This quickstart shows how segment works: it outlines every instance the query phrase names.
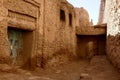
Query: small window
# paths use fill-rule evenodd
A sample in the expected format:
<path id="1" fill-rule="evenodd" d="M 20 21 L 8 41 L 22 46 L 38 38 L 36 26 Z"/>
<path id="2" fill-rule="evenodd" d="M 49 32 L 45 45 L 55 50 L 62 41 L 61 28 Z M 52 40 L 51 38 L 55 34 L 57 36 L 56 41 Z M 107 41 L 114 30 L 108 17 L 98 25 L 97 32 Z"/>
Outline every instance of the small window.
<path id="1" fill-rule="evenodd" d="M 65 14 L 64 10 L 60 10 L 60 19 L 61 21 L 65 21 Z"/>
<path id="2" fill-rule="evenodd" d="M 72 26 L 72 14 L 69 14 L 69 25 Z"/>

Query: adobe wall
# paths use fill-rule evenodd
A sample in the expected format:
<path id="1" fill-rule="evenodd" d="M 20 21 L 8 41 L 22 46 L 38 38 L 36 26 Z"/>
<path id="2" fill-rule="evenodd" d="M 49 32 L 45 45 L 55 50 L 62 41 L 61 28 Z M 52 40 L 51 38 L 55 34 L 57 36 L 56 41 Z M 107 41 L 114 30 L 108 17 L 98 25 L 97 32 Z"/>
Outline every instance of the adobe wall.
<path id="1" fill-rule="evenodd" d="M 76 19 L 75 17 L 76 21 L 75 19 L 76 25 L 75 24 L 76 28 L 76 33 L 78 34 L 85 30 L 87 30 L 90 25 L 89 19 L 89 15 L 87 11 L 88 10 L 86 10 L 82 7 L 80 8 L 75 8 L 75 13 Z"/>
<path id="2" fill-rule="evenodd" d="M 2 51 L 0 55 L 1 56 L 0 61 L 4 63 L 6 62 L 6 63 L 10 61 L 11 61 L 11 57 L 10 54 L 11 52 L 10 47 L 10 43 L 8 39 L 8 28 L 16 29 L 21 30 L 23 30 L 23 33 L 21 34 L 25 35 L 23 37 L 23 43 L 24 47 L 22 53 L 24 54 L 22 54 L 24 58 L 23 60 L 22 58 L 23 62 L 22 65 L 26 65 L 26 63 L 28 67 L 31 66 L 31 67 L 36 66 L 36 53 L 38 32 L 38 28 L 39 24 L 38 25 L 39 18 L 40 4 L 34 1 L 27 0 L 23 1 L 25 0 L 1 0 L 0 3 L 0 11 L 1 9 L 0 16 L 1 18 L 0 37 L 1 42 L 0 47 L 0 51 Z M 3 60 L 1 59 L 10 59 L 9 61 Z"/>
<path id="3" fill-rule="evenodd" d="M 57 65 L 63 63 L 67 61 L 69 61 L 70 57 L 69 59 L 68 57 L 74 56 L 72 55 L 75 54 L 75 35 L 74 31 L 75 33 L 74 21 L 73 23 L 74 19 L 74 10 L 73 6 L 68 3 L 65 1 L 61 1 L 55 0 L 49 1 L 45 0 L 45 5 L 44 20 L 45 20 L 44 25 L 43 38 L 44 36 L 43 51 L 43 62 L 41 63 L 49 65 L 54 65 L 52 64 Z M 62 9 L 65 13 L 65 22 L 62 23 L 60 19 L 60 12 Z M 71 13 L 72 17 L 72 24 L 70 27 L 69 22 L 69 13 Z"/>
<path id="4" fill-rule="evenodd" d="M 42 58 L 42 66 L 45 66 L 47 64 L 48 60 L 51 60 L 48 58 L 52 57 L 53 59 L 52 55 L 56 52 L 57 52 L 58 48 L 57 50 L 58 47 L 56 46 L 60 43 L 56 40 L 58 39 L 59 41 L 59 38 L 57 34 L 59 34 L 57 32 L 57 28 L 59 25 L 58 26 L 59 13 L 58 15 L 59 11 L 58 9 L 59 5 L 58 7 L 59 1 L 55 0 L 51 1 L 44 0 L 44 4 L 43 2 L 44 6 L 44 16 L 43 14 L 44 18 L 43 33 L 43 45 L 42 49 L 43 47 Z"/>
<path id="5" fill-rule="evenodd" d="M 8 63 L 10 58 L 9 55 L 10 50 L 8 49 L 10 49 L 9 44 L 7 37 L 7 22 L 8 22 L 7 18 L 8 12 L 6 8 L 4 7 L 3 6 L 3 1 L 5 0 L 0 0 L 0 52 L 1 50 L 0 55 L 0 63 Z"/>
<path id="6" fill-rule="evenodd" d="M 120 32 L 119 34 L 120 28 L 119 30 L 120 24 L 120 18 L 119 20 L 120 14 L 120 1 L 118 0 L 106 0 L 109 1 L 109 5 L 110 4 L 108 8 L 109 8 L 110 12 L 109 14 L 109 18 L 107 24 L 108 24 L 107 27 L 107 54 L 109 58 L 114 65 L 120 69 Z"/>

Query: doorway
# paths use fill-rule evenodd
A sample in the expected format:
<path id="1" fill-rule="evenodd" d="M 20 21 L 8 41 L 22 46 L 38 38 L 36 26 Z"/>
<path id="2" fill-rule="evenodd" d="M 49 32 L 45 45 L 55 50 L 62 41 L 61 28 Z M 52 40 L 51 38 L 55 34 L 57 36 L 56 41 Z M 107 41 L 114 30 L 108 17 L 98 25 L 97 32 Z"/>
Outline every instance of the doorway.
<path id="1" fill-rule="evenodd" d="M 33 55 L 32 52 L 33 54 L 34 44 L 34 32 L 32 31 L 24 30 L 11 27 L 8 27 L 8 37 L 11 49 L 10 55 L 12 59 L 12 64 L 16 66 L 19 66 L 25 68 L 30 68 L 31 64 L 32 65 L 31 61 L 35 61 L 36 60 L 31 60 L 31 56 Z"/>
<path id="2" fill-rule="evenodd" d="M 20 61 L 19 58 L 20 60 L 21 55 L 22 57 L 22 52 L 23 46 L 22 48 L 23 44 L 22 33 L 22 31 L 17 29 L 8 28 L 8 37 L 10 45 L 10 49 L 11 49 L 10 55 L 12 59 L 12 64 L 17 64 L 18 62 L 18 60 L 20 64 L 21 59 Z"/>
<path id="3" fill-rule="evenodd" d="M 10 45 L 10 50 L 11 48 L 10 52 L 11 50 L 10 55 L 12 59 L 12 64 L 20 64 L 21 60 L 19 60 L 22 55 L 23 45 L 22 32 L 22 30 L 15 29 L 9 28 L 8 29 L 8 37 Z"/>

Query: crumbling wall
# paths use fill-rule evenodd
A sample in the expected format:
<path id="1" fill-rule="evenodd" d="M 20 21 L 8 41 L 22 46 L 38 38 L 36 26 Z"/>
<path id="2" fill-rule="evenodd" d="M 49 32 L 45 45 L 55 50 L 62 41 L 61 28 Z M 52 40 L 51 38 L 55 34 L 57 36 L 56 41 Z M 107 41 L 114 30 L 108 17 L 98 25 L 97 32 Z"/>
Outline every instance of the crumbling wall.
<path id="1" fill-rule="evenodd" d="M 44 9 L 44 28 L 43 35 L 44 33 L 43 38 L 44 38 L 43 45 L 43 53 L 42 58 L 43 56 L 42 64 L 45 65 L 46 65 L 51 58 L 53 58 L 53 54 L 59 50 L 59 46 L 58 48 L 59 44 L 59 40 L 58 42 L 59 38 L 57 31 L 58 25 L 59 16 L 58 18 L 59 14 L 58 15 L 59 11 L 58 9 L 59 2 L 57 0 L 49 1 L 45 0 L 44 4 L 45 2 Z"/>
<path id="2" fill-rule="evenodd" d="M 73 6 L 72 6 L 68 3 L 65 1 L 63 1 L 59 0 L 61 1 L 55 0 L 49 1 L 45 0 L 45 12 L 44 16 L 45 21 L 44 26 L 44 30 L 43 34 L 44 32 L 43 51 L 43 62 L 41 63 L 51 65 L 55 64 L 53 65 L 58 65 L 65 62 L 69 60 L 68 55 L 72 55 L 75 54 L 75 41 L 74 39 L 75 35 L 74 31 L 75 29 L 74 24 L 73 20 L 74 22 L 74 10 Z M 62 25 L 62 23 L 60 19 L 60 11 L 63 10 L 65 14 L 65 21 Z M 71 13 L 72 17 L 72 22 L 70 26 L 69 24 L 69 13 Z"/>
<path id="3" fill-rule="evenodd" d="M 108 23 L 107 28 L 107 54 L 109 58 L 114 65 L 120 69 L 120 53 L 119 55 L 120 51 L 120 32 L 119 34 L 120 28 L 119 30 L 120 24 L 120 18 L 119 20 L 120 14 L 120 1 L 118 0 L 106 0 L 109 1 L 109 5 L 110 4 L 108 8 L 109 8 L 110 11 L 108 20 L 107 25 Z"/>

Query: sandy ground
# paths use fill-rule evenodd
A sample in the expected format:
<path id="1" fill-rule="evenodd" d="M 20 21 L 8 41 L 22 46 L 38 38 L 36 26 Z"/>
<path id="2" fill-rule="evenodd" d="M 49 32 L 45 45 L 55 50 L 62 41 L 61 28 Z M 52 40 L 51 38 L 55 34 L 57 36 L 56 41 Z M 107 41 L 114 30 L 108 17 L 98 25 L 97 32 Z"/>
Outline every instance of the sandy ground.
<path id="1" fill-rule="evenodd" d="M 9 70 L 12 68 L 8 66 L 4 64 L 5 65 L 0 65 L 0 80 L 120 80 L 120 73 L 118 73 L 117 69 L 113 67 L 109 61 L 107 60 L 106 56 L 95 56 L 90 62 L 88 61 L 83 60 L 79 60 L 71 62 L 68 63 L 64 65 L 59 65 L 61 66 L 45 69 L 40 69 L 38 68 L 34 71 L 28 71 L 20 69 L 15 69 L 15 71 L 11 70 L 13 71 Z"/>

